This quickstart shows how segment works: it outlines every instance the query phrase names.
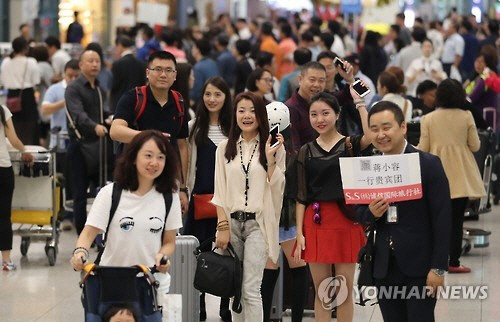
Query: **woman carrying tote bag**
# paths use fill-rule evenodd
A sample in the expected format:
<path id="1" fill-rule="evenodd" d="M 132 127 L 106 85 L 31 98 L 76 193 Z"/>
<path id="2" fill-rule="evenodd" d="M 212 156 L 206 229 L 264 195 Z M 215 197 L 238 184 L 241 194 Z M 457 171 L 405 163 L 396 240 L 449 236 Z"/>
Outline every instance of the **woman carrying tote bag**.
<path id="1" fill-rule="evenodd" d="M 34 92 L 34 86 L 40 83 L 40 75 L 36 60 L 26 56 L 29 48 L 28 43 L 23 37 L 17 37 L 12 42 L 12 47 L 13 51 L 10 57 L 5 58 L 2 63 L 0 69 L 0 75 L 3 86 L 8 90 L 7 97 L 7 104 L 12 113 L 12 120 L 15 128 L 18 129 L 18 136 L 23 143 L 30 145 L 39 145 L 39 136 L 38 121 L 39 117 Z M 20 106 L 19 102 L 12 105 L 8 103 L 20 100 Z"/>

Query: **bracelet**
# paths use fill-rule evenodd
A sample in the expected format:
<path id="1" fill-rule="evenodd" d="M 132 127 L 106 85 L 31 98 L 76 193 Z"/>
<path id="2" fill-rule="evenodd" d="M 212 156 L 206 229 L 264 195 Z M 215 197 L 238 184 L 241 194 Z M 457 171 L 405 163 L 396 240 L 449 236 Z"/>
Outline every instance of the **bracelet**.
<path id="1" fill-rule="evenodd" d="M 267 166 L 272 166 L 277 164 L 277 163 L 276 159 L 274 162 L 268 163 L 267 162 Z"/>
<path id="2" fill-rule="evenodd" d="M 80 252 L 83 252 L 84 253 L 86 258 L 89 258 L 89 253 L 88 249 L 87 249 L 84 247 L 76 247 L 73 252 L 73 257 L 76 254 Z"/>
<path id="3" fill-rule="evenodd" d="M 217 231 L 228 231 L 229 230 L 229 226 L 223 226 L 225 227 L 216 228 Z"/>
<path id="4" fill-rule="evenodd" d="M 360 104 L 356 104 L 355 106 L 357 110 L 361 107 L 364 106 L 366 109 L 366 104 L 364 103 L 358 103 Z"/>
<path id="5" fill-rule="evenodd" d="M 229 223 L 229 221 L 227 220 L 222 220 L 218 222 L 217 225 L 218 225 L 225 222 L 225 223 Z"/>
<path id="6" fill-rule="evenodd" d="M 353 103 L 357 105 L 357 104 L 364 103 L 365 103 L 364 99 L 360 99 L 358 100 L 354 100 Z"/>

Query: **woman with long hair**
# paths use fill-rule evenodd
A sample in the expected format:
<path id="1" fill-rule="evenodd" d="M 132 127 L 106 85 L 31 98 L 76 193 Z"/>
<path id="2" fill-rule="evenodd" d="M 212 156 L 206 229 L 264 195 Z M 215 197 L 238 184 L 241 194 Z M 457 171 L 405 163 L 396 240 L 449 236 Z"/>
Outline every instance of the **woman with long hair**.
<path id="1" fill-rule="evenodd" d="M 277 134 L 278 144 L 271 146 L 271 138 L 265 104 L 262 98 L 250 92 L 244 92 L 235 97 L 232 121 L 228 139 L 220 143 L 216 152 L 215 189 L 212 203 L 216 205 L 218 218 L 216 238 L 216 247 L 225 249 L 229 241 L 243 262 L 242 297 L 241 302 L 243 310 L 240 314 L 233 313 L 234 321 L 263 321 L 263 310 L 260 289 L 264 269 L 268 256 L 273 262 L 277 262 L 279 255 L 278 228 L 284 189 L 285 151 L 283 145 L 283 135 Z"/>
<path id="2" fill-rule="evenodd" d="M 187 235 L 195 235 L 201 244 L 206 240 L 213 237 L 216 230 L 217 218 L 195 220 L 194 205 L 194 200 L 198 195 L 213 194 L 214 190 L 215 156 L 217 147 L 223 140 L 227 139 L 230 130 L 232 109 L 230 89 L 222 77 L 214 77 L 207 80 L 202 91 L 203 95 L 196 112 L 196 117 L 188 123 L 190 131 L 188 142 L 189 146 L 189 168 L 187 182 L 187 186 L 191 194 L 188 212 L 183 233 Z M 219 314 L 224 322 L 231 321 L 231 313 L 229 309 L 229 299 L 225 298 L 221 300 Z M 200 293 L 200 321 L 206 321 L 205 293 Z"/>
<path id="3" fill-rule="evenodd" d="M 294 257 L 296 261 L 304 259 L 309 265 L 316 292 L 314 308 L 316 322 L 325 322 L 331 320 L 331 310 L 324 307 L 318 293 L 321 282 L 328 278 L 332 278 L 332 264 L 335 269 L 335 274 L 344 276 L 348 292 L 346 300 L 337 307 L 337 318 L 339 322 L 353 322 L 353 303 L 352 292 L 355 267 L 358 253 L 365 242 L 365 238 L 362 226 L 353 220 L 353 214 L 345 204 L 340 172 L 339 158 L 360 155 L 362 150 L 366 149 L 370 144 L 370 138 L 366 135 L 357 135 L 346 137 L 337 131 L 336 122 L 339 116 L 340 107 L 335 97 L 330 94 L 322 92 L 312 97 L 309 112 L 310 124 L 319 135 L 317 139 L 302 146 L 297 155 L 297 177 L 298 183 L 296 201 L 296 247 L 294 251 Z M 366 104 L 353 89 L 351 84 L 350 91 L 361 117 L 364 133 L 369 133 Z"/>
<path id="4" fill-rule="evenodd" d="M 20 97 L 21 103 L 21 111 L 12 111 L 12 119 L 14 127 L 18 129 L 18 133 L 20 140 L 26 144 L 35 145 L 39 145 L 39 134 L 38 125 L 39 115 L 33 87 L 40 83 L 40 72 L 36 60 L 31 57 L 26 57 L 29 49 L 28 43 L 23 37 L 17 37 L 12 42 L 12 47 L 13 51 L 11 55 L 3 60 L 0 69 L 0 75 L 3 86 L 8 90 L 7 99 L 12 98 Z"/>
<path id="5" fill-rule="evenodd" d="M 165 275 L 170 265 L 170 261 L 163 265 L 159 263 L 163 257 L 170 258 L 174 252 L 176 232 L 182 225 L 181 209 L 179 195 L 179 179 L 180 173 L 176 152 L 162 132 L 154 130 L 144 130 L 135 136 L 117 161 L 114 173 L 115 182 L 107 185 L 101 189 L 96 197 L 88 216 L 85 226 L 78 239 L 70 263 L 75 270 L 80 271 L 84 268 L 84 259 L 88 259 L 90 246 L 98 233 L 106 232 L 106 245 L 100 261 L 100 265 L 107 266 L 132 266 L 139 263 L 148 266 L 156 265 L 159 271 L 165 274 L 158 274 L 157 278 L 160 282 L 160 292 L 168 293 L 169 276 Z M 116 210 L 110 222 L 110 210 L 112 203 L 112 196 L 116 184 L 122 192 Z M 171 204 L 170 209 L 166 209 L 167 205 L 165 198 L 166 194 L 171 194 Z"/>
<path id="6" fill-rule="evenodd" d="M 29 162 L 33 161 L 33 157 L 30 153 L 25 153 L 25 148 L 23 144 L 19 139 L 16 133 L 12 119 L 12 114 L 5 106 L 1 105 L 0 108 L 0 180 L 1 184 L 0 193 L 0 249 L 2 256 L 2 270 L 7 271 L 15 270 L 16 266 L 13 262 L 10 255 L 12 247 L 13 235 L 11 219 L 11 209 L 14 187 L 14 173 L 10 157 L 7 148 L 6 138 L 8 139 L 12 146 L 21 152 L 22 161 Z"/>

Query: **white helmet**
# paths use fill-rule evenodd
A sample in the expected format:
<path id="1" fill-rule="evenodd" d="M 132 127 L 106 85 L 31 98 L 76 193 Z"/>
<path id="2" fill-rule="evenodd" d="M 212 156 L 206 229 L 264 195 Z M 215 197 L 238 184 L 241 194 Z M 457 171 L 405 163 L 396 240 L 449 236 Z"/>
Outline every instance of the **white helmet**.
<path id="1" fill-rule="evenodd" d="M 290 124 L 290 119 L 289 108 L 285 104 L 281 102 L 275 101 L 266 105 L 270 129 L 277 124 L 279 125 L 280 132 L 287 128 Z"/>

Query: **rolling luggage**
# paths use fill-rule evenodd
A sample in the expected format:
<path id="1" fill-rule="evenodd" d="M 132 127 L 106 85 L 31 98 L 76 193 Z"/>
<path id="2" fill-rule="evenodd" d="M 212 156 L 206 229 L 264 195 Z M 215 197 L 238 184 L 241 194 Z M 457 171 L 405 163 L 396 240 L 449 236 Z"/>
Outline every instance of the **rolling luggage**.
<path id="1" fill-rule="evenodd" d="M 465 216 L 474 219 L 478 219 L 479 214 L 491 211 L 491 205 L 489 199 L 491 191 L 492 173 L 495 160 L 496 138 L 494 131 L 490 128 L 486 130 L 478 130 L 478 134 L 480 139 L 481 145 L 479 150 L 474 153 L 475 158 L 482 176 L 484 185 L 486 192 L 486 196 L 480 199 L 469 201 L 466 210 Z"/>
<path id="2" fill-rule="evenodd" d="M 173 257 L 170 259 L 171 265 L 169 272 L 171 276 L 170 290 L 170 294 L 182 294 L 182 322 L 199 322 L 200 306 L 200 292 L 194 288 L 193 284 L 196 267 L 196 257 L 194 256 L 194 252 L 199 245 L 199 242 L 197 238 L 193 236 L 182 235 L 176 237 L 176 247 Z"/>

